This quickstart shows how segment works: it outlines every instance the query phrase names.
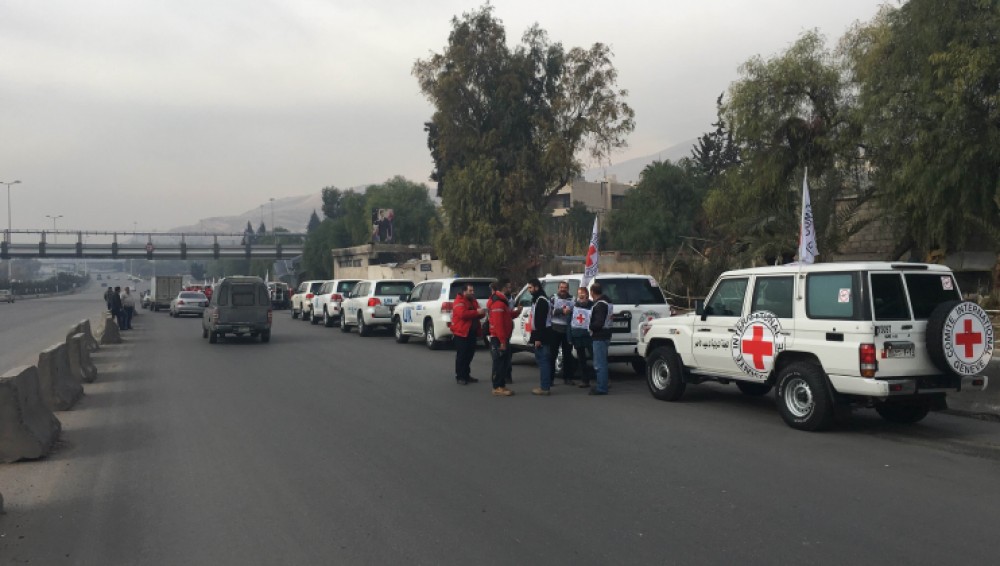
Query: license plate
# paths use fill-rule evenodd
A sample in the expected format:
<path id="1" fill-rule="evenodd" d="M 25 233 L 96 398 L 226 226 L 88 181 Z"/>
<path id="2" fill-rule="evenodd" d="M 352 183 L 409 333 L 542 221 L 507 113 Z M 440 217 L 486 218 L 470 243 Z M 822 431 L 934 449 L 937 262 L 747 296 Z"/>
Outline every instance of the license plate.
<path id="1" fill-rule="evenodd" d="M 621 318 L 613 317 L 612 322 L 612 329 L 617 330 L 630 330 L 631 319 L 622 317 Z"/>
<path id="2" fill-rule="evenodd" d="M 885 342 L 885 350 L 886 358 L 892 359 L 905 358 L 915 358 L 915 348 L 913 342 Z"/>
<path id="3" fill-rule="evenodd" d="M 250 331 L 249 327 L 238 327 L 236 331 L 240 333 L 246 333 Z"/>

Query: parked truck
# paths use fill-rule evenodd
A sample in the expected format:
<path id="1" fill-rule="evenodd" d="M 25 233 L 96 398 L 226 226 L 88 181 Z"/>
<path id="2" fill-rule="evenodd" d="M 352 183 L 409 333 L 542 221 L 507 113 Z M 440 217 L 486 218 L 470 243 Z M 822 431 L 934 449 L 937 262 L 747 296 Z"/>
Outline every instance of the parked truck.
<path id="1" fill-rule="evenodd" d="M 153 276 L 150 281 L 150 297 L 149 310 L 156 311 L 169 308 L 171 300 L 177 296 L 182 290 L 182 276 L 178 275 L 161 276 Z"/>

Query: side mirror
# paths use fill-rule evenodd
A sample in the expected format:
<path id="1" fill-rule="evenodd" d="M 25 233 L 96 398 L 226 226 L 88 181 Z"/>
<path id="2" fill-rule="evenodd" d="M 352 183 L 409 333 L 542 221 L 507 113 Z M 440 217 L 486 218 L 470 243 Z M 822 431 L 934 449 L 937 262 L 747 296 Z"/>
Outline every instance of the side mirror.
<path id="1" fill-rule="evenodd" d="M 694 311 L 696 315 L 701 316 L 705 314 L 705 304 L 703 299 L 699 299 L 695 301 Z"/>

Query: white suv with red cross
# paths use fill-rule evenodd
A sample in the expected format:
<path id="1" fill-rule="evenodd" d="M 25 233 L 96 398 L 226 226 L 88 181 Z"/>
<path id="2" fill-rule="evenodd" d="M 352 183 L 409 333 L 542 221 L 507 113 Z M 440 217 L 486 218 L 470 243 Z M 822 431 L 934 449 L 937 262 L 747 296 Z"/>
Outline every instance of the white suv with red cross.
<path id="1" fill-rule="evenodd" d="M 853 405 L 873 407 L 885 420 L 909 424 L 923 419 L 931 409 L 945 408 L 947 391 L 985 390 L 988 382 L 984 372 L 993 354 L 994 332 L 988 314 L 974 302 L 963 301 L 953 273 L 945 266 L 913 263 L 858 262 L 762 267 L 722 273 L 704 302 L 690 315 L 655 320 L 641 326 L 638 351 L 647 361 L 647 384 L 654 398 L 669 401 L 679 401 L 687 385 L 710 381 L 736 384 L 744 394 L 758 396 L 775 389 L 779 412 L 788 425 L 801 430 L 818 430 L 830 427 L 838 410 Z"/>

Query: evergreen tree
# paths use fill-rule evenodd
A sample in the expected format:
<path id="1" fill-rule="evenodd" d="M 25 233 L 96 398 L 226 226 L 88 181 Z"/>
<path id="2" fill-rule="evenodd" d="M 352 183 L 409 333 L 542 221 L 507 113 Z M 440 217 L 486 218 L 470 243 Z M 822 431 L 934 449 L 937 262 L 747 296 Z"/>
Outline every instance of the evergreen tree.
<path id="1" fill-rule="evenodd" d="M 307 224 L 307 234 L 312 232 L 318 228 L 320 224 L 320 220 L 315 209 L 311 213 L 309 220 Z"/>

